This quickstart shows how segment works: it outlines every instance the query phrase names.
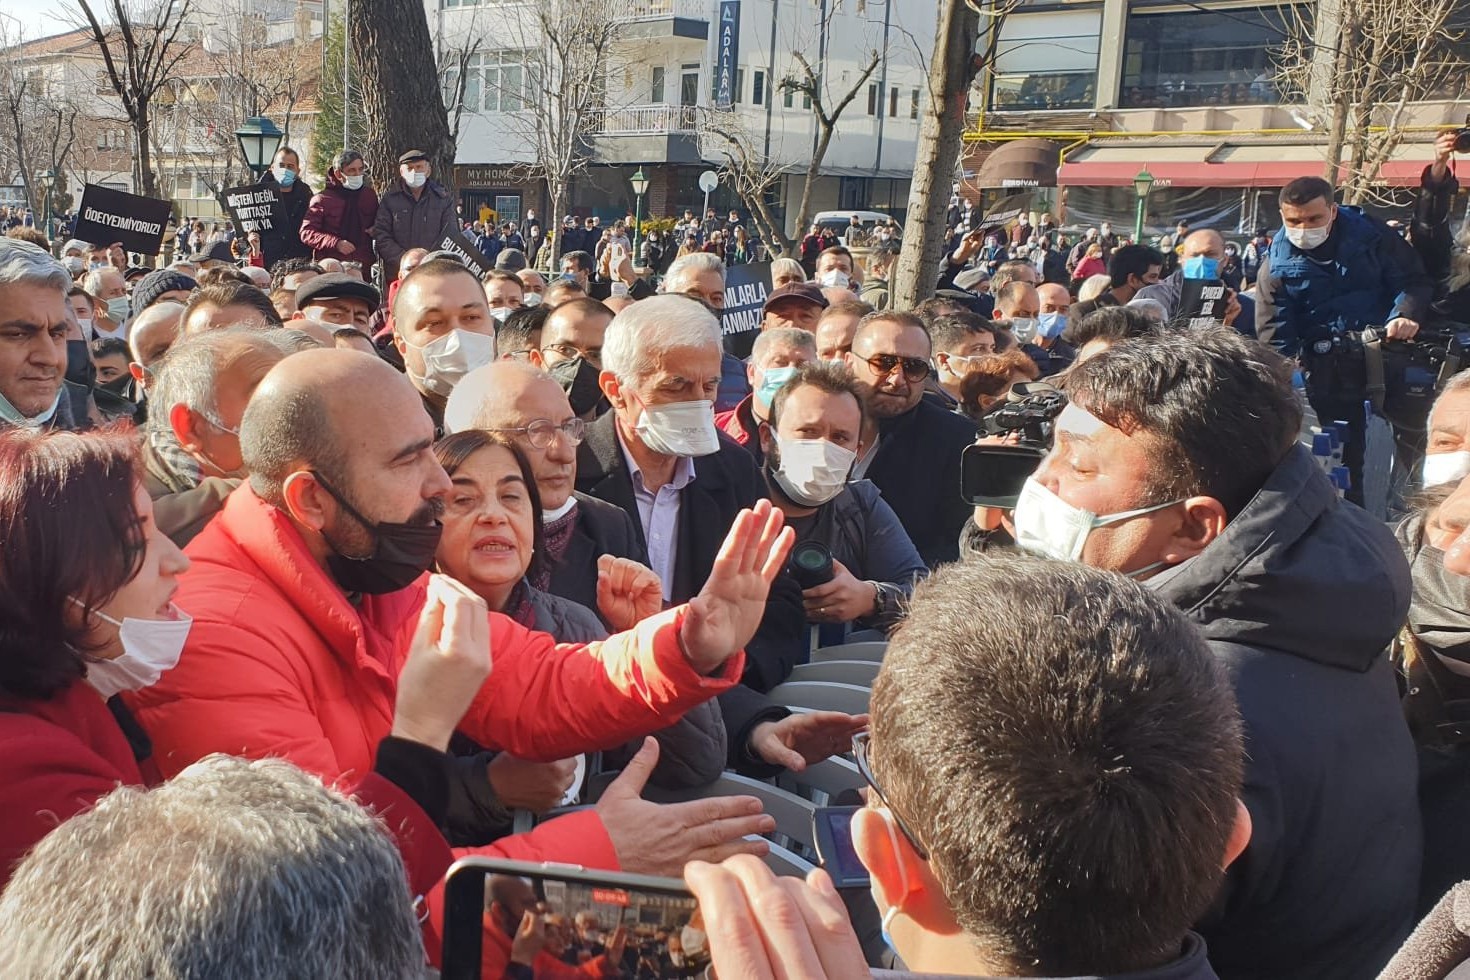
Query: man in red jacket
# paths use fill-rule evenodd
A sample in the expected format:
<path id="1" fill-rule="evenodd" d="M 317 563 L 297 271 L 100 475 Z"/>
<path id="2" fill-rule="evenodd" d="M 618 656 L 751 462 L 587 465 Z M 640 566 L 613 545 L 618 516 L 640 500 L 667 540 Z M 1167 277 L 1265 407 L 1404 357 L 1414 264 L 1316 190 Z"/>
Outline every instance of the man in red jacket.
<path id="1" fill-rule="evenodd" d="M 331 258 L 362 263 L 365 269 L 374 262 L 373 230 L 379 204 L 376 191 L 366 184 L 364 159 L 356 150 L 344 149 L 337 154 L 327 175 L 325 188 L 312 197 L 300 226 L 300 240 L 311 249 L 313 259 Z"/>
<path id="2" fill-rule="evenodd" d="M 406 378 L 376 358 L 348 350 L 314 350 L 285 359 L 260 384 L 241 422 L 242 454 L 252 475 L 189 547 L 193 566 L 177 598 L 195 620 L 181 664 L 132 701 L 166 775 L 210 753 L 284 757 L 332 782 L 371 768 L 373 746 L 393 725 L 393 693 L 424 599 L 424 581 L 439 538 L 438 515 L 452 486 L 431 451 L 433 427 Z M 736 521 L 705 588 L 694 598 L 600 644 L 561 646 L 499 614 L 489 614 L 492 676 L 478 693 L 459 728 L 476 743 L 546 762 L 616 745 L 674 723 L 689 709 L 737 683 L 744 665 L 743 647 L 762 618 L 766 594 L 789 549 L 791 533 L 765 502 Z M 496 854 L 668 874 L 692 856 L 765 850 L 742 837 L 774 829 L 754 798 L 732 798 L 663 807 L 636 798 L 637 789 L 494 846 Z"/>

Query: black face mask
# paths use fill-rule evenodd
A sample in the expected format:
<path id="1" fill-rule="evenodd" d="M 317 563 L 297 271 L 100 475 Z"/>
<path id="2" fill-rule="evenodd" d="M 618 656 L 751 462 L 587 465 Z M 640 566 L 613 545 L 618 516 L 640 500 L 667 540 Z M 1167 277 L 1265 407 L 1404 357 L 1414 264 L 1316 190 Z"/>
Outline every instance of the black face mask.
<path id="1" fill-rule="evenodd" d="M 427 525 L 369 521 L 347 502 L 344 497 L 313 470 L 313 476 L 353 519 L 373 532 L 376 543 L 372 554 L 361 558 L 345 555 L 323 534 L 333 553 L 327 557 L 327 565 L 332 577 L 346 592 L 376 595 L 399 591 L 411 584 L 432 566 L 443 528 L 437 520 Z"/>
<path id="2" fill-rule="evenodd" d="M 583 357 L 579 357 L 559 362 L 549 367 L 548 371 L 567 394 L 573 414 L 584 416 L 596 409 L 602 396 L 599 384 L 600 372 Z"/>
<path id="3" fill-rule="evenodd" d="M 97 388 L 121 397 L 127 397 L 132 379 L 131 375 L 124 373 L 110 381 L 97 383 Z"/>
<path id="4" fill-rule="evenodd" d="M 88 343 L 84 340 L 67 340 L 67 366 L 64 380 L 85 387 L 89 392 L 95 387 L 96 369 L 91 359 Z"/>

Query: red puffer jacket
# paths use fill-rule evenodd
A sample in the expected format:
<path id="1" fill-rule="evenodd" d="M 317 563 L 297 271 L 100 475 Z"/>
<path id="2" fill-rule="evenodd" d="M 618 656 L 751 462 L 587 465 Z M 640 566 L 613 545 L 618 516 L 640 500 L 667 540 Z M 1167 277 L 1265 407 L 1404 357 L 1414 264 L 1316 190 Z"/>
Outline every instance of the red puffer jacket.
<path id="1" fill-rule="evenodd" d="M 313 250 L 313 259 L 331 258 L 361 262 L 366 268 L 375 261 L 372 232 L 380 202 L 375 190 L 366 184 L 357 191 L 345 189 L 340 172 L 329 170 L 325 188 L 311 199 L 300 229 L 300 240 Z M 354 249 L 351 253 L 342 251 L 343 241 L 350 241 Z"/>

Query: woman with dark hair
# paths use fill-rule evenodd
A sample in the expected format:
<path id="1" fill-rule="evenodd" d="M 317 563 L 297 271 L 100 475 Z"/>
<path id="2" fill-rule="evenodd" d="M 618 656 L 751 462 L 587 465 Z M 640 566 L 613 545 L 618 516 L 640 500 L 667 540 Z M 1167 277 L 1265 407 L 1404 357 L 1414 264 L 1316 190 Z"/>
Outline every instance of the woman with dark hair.
<path id="1" fill-rule="evenodd" d="M 490 606 L 530 629 L 551 634 L 559 643 L 586 643 L 607 638 L 608 631 L 591 608 L 533 587 L 531 580 L 546 559 L 540 498 L 530 461 L 512 440 L 473 428 L 453 434 L 438 442 L 433 451 L 453 483 L 442 519 L 443 530 L 436 556 L 437 569 L 472 590 Z M 503 753 L 492 755 L 460 735 L 455 739 L 456 771 L 448 823 L 451 843 L 474 847 L 511 832 L 512 810 L 546 811 L 563 800 L 585 766 L 579 758 L 534 764 Z M 727 751 L 724 723 L 715 699 L 689 711 L 680 722 L 652 734 L 660 741 L 660 757 L 650 781 L 664 787 L 697 786 L 715 779 L 724 767 Z M 627 630 L 662 609 L 662 584 L 650 569 L 632 560 L 604 555 L 598 559 L 598 608 L 615 631 Z M 602 755 L 602 769 L 620 769 L 643 742 L 639 739 Z"/>
<path id="2" fill-rule="evenodd" d="M 179 662 L 192 620 L 170 601 L 190 562 L 154 523 L 152 502 L 142 483 L 135 440 L 125 431 L 78 433 L 16 429 L 0 434 L 0 887 L 20 857 L 56 825 L 119 786 L 157 782 L 148 740 L 117 695 L 148 687 Z M 417 894 L 426 894 L 442 876 L 452 857 L 440 833 L 448 782 L 447 746 L 450 735 L 489 670 L 488 652 L 422 628 L 400 682 L 394 732 L 380 742 L 374 771 L 342 790 L 382 813 L 393 807 L 389 829 L 396 835 Z M 480 602 L 449 583 L 439 583 L 440 605 L 462 617 Z"/>

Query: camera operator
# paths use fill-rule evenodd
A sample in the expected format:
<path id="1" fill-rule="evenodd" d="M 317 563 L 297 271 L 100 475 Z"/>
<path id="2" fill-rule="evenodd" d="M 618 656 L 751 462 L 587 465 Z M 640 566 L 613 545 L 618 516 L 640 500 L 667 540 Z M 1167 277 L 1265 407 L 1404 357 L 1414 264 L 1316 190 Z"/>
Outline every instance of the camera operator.
<path id="1" fill-rule="evenodd" d="M 825 364 L 803 365 L 772 397 L 768 419 L 760 425 L 760 441 L 764 456 L 763 471 L 771 498 L 797 534 L 796 552 L 817 544 L 831 562 L 803 582 L 800 572 L 813 572 L 798 561 L 794 563 L 809 623 L 853 625 L 887 630 L 897 622 L 915 581 L 927 574 L 928 569 L 893 511 L 870 481 L 848 482 L 860 445 L 865 410 L 858 388 L 846 368 Z M 825 573 L 827 582 L 814 581 Z"/>
<path id="2" fill-rule="evenodd" d="M 1200 925 L 1220 977 L 1363 978 L 1375 976 L 1413 924 L 1422 856 L 1414 753 L 1384 649 L 1402 624 L 1409 602 L 1409 569 L 1387 528 L 1357 507 L 1345 505 L 1298 438 L 1301 416 L 1286 361 L 1230 328 L 1215 326 L 1128 339 L 1074 367 L 1066 382 L 1070 403 L 1055 423 L 1055 446 L 1022 493 L 1013 518 L 1021 547 L 1141 578 L 1201 624 L 1213 651 L 1232 676 L 1249 744 L 1244 795 L 1256 833 L 1212 913 Z"/>
<path id="3" fill-rule="evenodd" d="M 1350 428 L 1342 456 L 1352 478 L 1347 499 L 1363 504 L 1363 466 L 1367 422 L 1362 403 L 1369 397 L 1367 361 L 1358 332 L 1385 325 L 1388 340 L 1410 340 L 1417 333 L 1431 297 L 1432 284 L 1417 253 L 1391 229 L 1356 208 L 1336 205 L 1332 185 L 1318 177 L 1301 177 L 1286 185 L 1279 196 L 1284 227 L 1274 238 L 1258 275 L 1256 315 L 1257 336 L 1287 357 L 1298 358 L 1305 373 L 1308 399 L 1322 424 L 1345 420 Z"/>
<path id="4" fill-rule="evenodd" d="M 1453 130 L 1440 133 L 1435 143 L 1435 159 L 1422 173 L 1411 230 L 1411 241 L 1435 287 L 1435 299 L 1430 312 L 1455 323 L 1470 323 L 1470 252 L 1455 249 L 1455 244 L 1465 245 L 1465 230 L 1457 235 L 1450 227 L 1450 212 L 1460 185 L 1450 167 L 1453 153 L 1470 151 L 1470 130 Z"/>

